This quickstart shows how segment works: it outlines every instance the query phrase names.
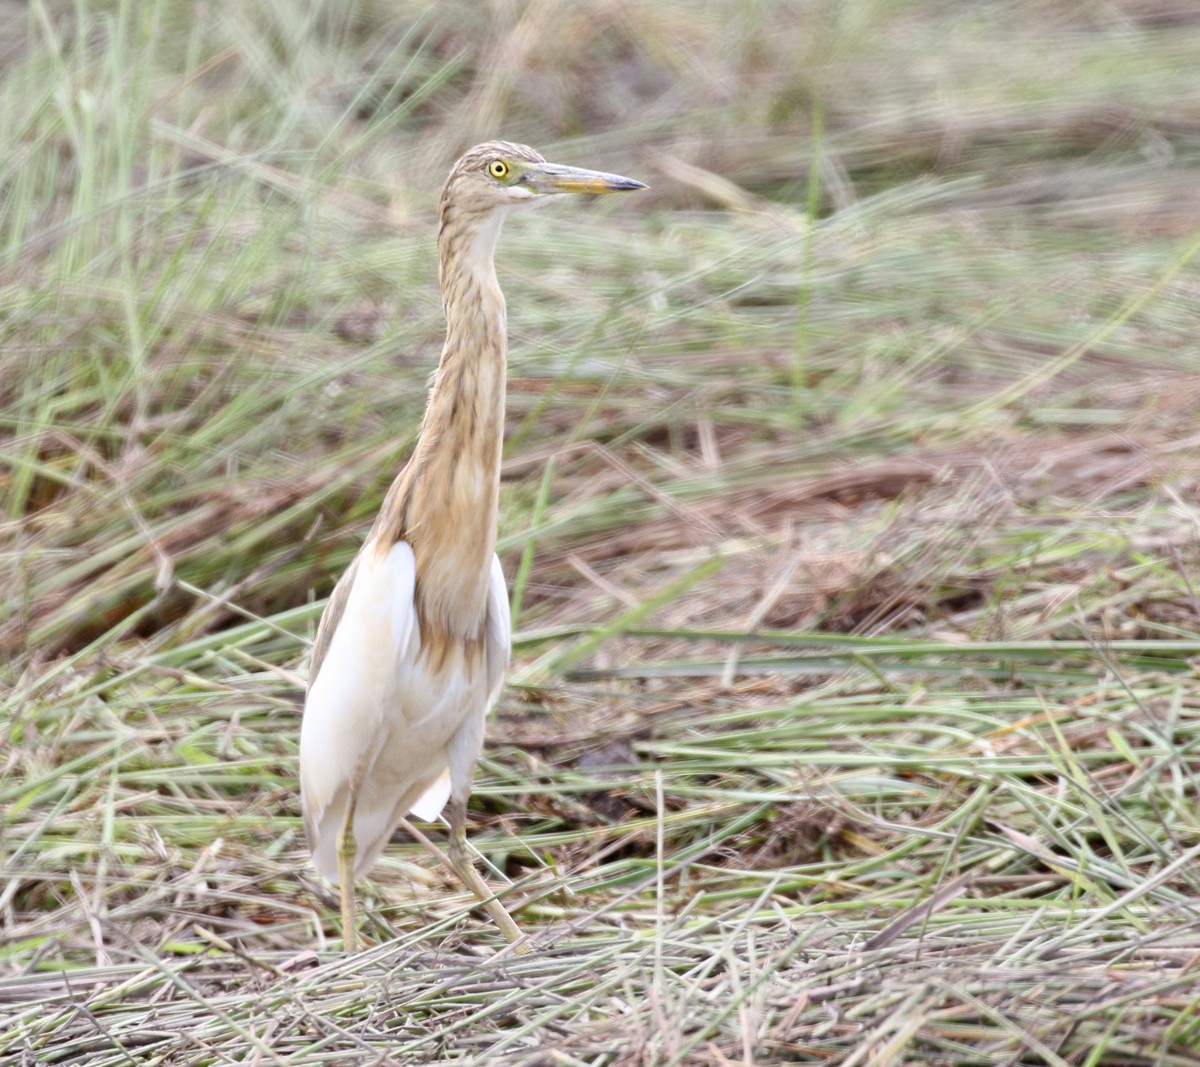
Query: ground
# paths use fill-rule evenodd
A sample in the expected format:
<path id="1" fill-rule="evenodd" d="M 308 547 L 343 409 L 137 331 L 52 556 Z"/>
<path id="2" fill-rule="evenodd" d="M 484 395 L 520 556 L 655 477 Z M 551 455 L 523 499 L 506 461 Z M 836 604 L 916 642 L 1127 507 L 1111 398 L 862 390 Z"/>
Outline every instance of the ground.
<path id="1" fill-rule="evenodd" d="M 24 1064 L 825 1064 L 1186 1065 L 1200 1056 L 1200 329 L 1200 20 L 1190 3 L 685 2 L 247 4 L 80 2 L 0 7 L 0 490 L 0 1061 Z M 366 951 L 340 953 L 336 896 L 308 868 L 295 775 L 307 651 L 323 604 L 412 445 L 441 337 L 432 215 L 440 180 L 460 150 L 494 136 L 533 143 L 551 159 L 640 177 L 651 191 L 615 202 L 557 204 L 507 224 L 497 265 L 509 301 L 510 370 L 500 549 L 514 598 L 515 660 L 475 783 L 470 841 L 536 951 L 517 959 L 451 876 L 402 832 L 361 886 Z"/>

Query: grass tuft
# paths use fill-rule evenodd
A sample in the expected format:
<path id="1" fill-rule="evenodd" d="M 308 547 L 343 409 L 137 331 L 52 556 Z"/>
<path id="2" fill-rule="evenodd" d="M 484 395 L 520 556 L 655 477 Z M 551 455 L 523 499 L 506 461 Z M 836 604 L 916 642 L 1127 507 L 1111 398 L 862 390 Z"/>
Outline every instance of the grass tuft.
<path id="1" fill-rule="evenodd" d="M 1195 325 L 1200 18 L 1171 0 L 1079 5 L 644 3 L 477 5 L 49 1 L 0 7 L 0 1061 L 54 1064 L 203 1063 L 724 1064 L 1192 1065 L 1200 1044 L 1200 635 L 1200 352 Z M 654 188 L 635 204 L 582 204 L 512 221 L 500 252 L 512 344 L 500 547 L 517 606 L 516 662 L 477 777 L 471 838 L 537 952 L 519 959 L 419 845 L 398 835 L 363 886 L 367 951 L 336 953 L 337 899 L 308 869 L 295 781 L 306 652 L 325 596 L 355 551 L 412 442 L 442 337 L 431 214 L 443 172 L 463 147 L 496 134 L 534 143 L 551 157 L 644 177 Z"/>

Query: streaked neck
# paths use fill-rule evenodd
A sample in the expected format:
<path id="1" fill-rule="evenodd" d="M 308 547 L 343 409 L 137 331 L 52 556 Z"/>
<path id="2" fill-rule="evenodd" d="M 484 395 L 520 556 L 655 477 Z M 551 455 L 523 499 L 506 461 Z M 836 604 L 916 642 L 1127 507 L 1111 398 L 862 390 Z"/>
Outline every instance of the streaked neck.
<path id="1" fill-rule="evenodd" d="M 504 432 L 506 379 L 506 317 L 504 300 L 495 275 L 493 256 L 503 217 L 495 214 L 472 225 L 473 220 L 444 219 L 439 235 L 440 275 L 448 332 L 413 462 L 416 474 L 412 488 L 412 513 L 421 523 L 410 535 L 416 556 L 419 605 L 427 622 L 437 628 L 468 636 L 479 628 L 485 615 L 491 562 L 497 534 L 500 459 Z"/>

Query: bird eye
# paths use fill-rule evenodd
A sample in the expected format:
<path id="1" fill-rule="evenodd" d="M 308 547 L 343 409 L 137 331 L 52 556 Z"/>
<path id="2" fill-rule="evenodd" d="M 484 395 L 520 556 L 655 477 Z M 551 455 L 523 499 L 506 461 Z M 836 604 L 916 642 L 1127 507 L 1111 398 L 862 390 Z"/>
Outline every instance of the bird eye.
<path id="1" fill-rule="evenodd" d="M 493 177 L 497 179 L 503 179 L 507 177 L 509 173 L 509 165 L 502 160 L 497 159 L 491 162 L 488 166 L 488 173 Z"/>

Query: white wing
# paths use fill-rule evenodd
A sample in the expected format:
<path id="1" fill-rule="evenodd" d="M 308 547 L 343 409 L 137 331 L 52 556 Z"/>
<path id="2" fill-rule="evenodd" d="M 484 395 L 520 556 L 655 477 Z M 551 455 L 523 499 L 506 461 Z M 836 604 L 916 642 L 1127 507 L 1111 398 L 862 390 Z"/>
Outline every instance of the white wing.
<path id="1" fill-rule="evenodd" d="M 344 817 L 346 788 L 372 756 L 379 742 L 395 681 L 397 666 L 407 656 L 415 631 L 415 561 L 410 545 L 398 541 L 382 556 L 368 542 L 344 578 L 351 584 L 344 598 L 331 597 L 321 629 L 332 626 L 326 645 L 319 638 L 315 677 L 309 685 L 301 731 L 300 774 L 303 809 L 318 871 L 336 879 L 336 840 Z"/>
<path id="2" fill-rule="evenodd" d="M 510 606 L 505 579 L 498 557 L 493 556 L 487 610 L 484 649 L 486 703 L 482 709 L 482 717 L 486 717 L 499 695 L 511 657 L 511 627 Z M 434 821 L 450 798 L 452 790 L 451 772 L 448 765 L 432 785 L 420 796 L 410 809 L 412 814 L 425 821 Z"/>
<path id="3" fill-rule="evenodd" d="M 332 881 L 338 878 L 337 846 L 352 788 L 357 788 L 354 817 L 355 875 L 365 872 L 386 844 L 401 816 L 409 811 L 425 819 L 436 818 L 453 791 L 466 800 L 482 740 L 484 720 L 500 691 L 509 660 L 511 624 L 507 592 L 499 561 L 493 558 L 484 629 L 483 655 L 472 668 L 462 655 L 435 669 L 420 653 L 420 635 L 414 602 L 415 562 L 410 546 L 400 541 L 382 556 L 368 543 L 339 583 L 322 619 L 314 652 L 314 664 L 301 731 L 300 771 L 305 819 L 317 871 Z"/>
<path id="4" fill-rule="evenodd" d="M 494 556 L 488 602 L 485 641 L 485 655 L 487 675 L 488 709 L 493 705 L 501 690 L 511 657 L 511 618 L 509 598 L 503 571 L 498 557 Z"/>

